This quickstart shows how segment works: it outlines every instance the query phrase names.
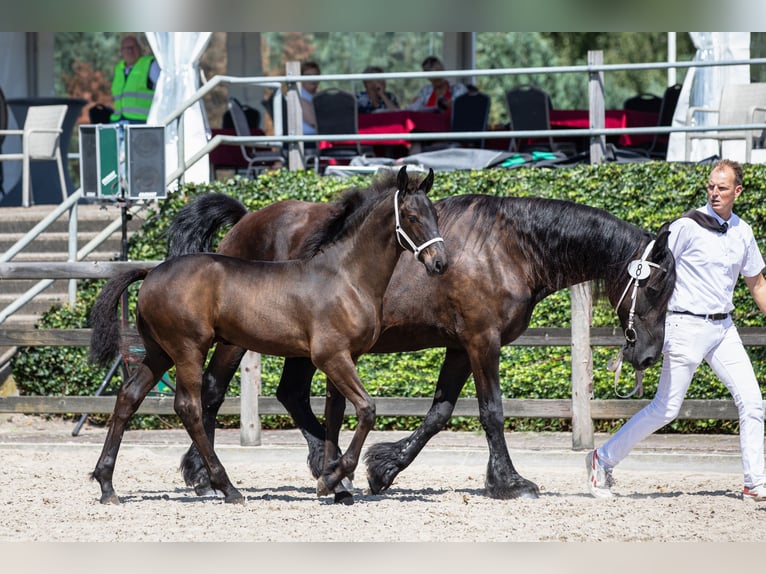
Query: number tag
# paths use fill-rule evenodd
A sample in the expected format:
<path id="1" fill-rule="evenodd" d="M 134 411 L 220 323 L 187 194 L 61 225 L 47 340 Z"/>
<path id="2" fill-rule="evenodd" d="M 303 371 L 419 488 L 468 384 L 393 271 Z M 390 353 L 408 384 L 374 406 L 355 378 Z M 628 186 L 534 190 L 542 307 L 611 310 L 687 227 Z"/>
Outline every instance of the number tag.
<path id="1" fill-rule="evenodd" d="M 645 261 L 639 260 L 634 260 L 630 262 L 628 268 L 628 272 L 630 276 L 636 279 L 641 280 L 649 277 L 651 269 L 649 263 Z"/>

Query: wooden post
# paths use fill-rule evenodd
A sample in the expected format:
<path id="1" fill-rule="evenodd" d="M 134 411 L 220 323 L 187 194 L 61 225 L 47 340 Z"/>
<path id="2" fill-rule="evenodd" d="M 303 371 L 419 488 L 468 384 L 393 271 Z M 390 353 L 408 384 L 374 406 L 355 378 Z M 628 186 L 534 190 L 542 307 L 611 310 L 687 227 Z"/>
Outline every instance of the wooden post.
<path id="1" fill-rule="evenodd" d="M 297 83 L 292 81 L 287 84 L 286 102 L 287 106 L 287 135 L 303 135 L 302 126 L 303 121 L 302 116 L 302 111 Z M 290 142 L 288 154 L 288 168 L 292 171 L 304 169 L 304 147 L 303 142 Z M 286 75 L 300 77 L 300 62 L 294 61 L 286 62 Z"/>
<path id="2" fill-rule="evenodd" d="M 589 121 L 591 129 L 601 129 L 605 128 L 605 114 L 604 91 L 603 81 L 604 77 L 603 72 L 589 72 Z M 605 136 L 592 136 L 590 139 L 590 164 L 596 164 L 602 163 L 605 155 L 606 141 Z M 588 51 L 588 66 L 598 66 L 603 64 L 603 51 Z"/>
<path id="3" fill-rule="evenodd" d="M 240 446 L 257 446 L 261 444 L 261 428 L 258 403 L 261 385 L 261 355 L 255 352 L 247 351 L 240 362 L 241 384 L 241 395 L 240 414 L 241 418 L 240 429 Z"/>
<path id="4" fill-rule="evenodd" d="M 590 398 L 592 393 L 592 375 L 593 371 L 592 352 L 590 344 L 590 328 L 592 320 L 592 299 L 590 283 L 586 282 L 571 286 L 572 329 L 572 431 L 573 450 L 590 449 L 594 447 L 594 430 L 591 412 Z"/>

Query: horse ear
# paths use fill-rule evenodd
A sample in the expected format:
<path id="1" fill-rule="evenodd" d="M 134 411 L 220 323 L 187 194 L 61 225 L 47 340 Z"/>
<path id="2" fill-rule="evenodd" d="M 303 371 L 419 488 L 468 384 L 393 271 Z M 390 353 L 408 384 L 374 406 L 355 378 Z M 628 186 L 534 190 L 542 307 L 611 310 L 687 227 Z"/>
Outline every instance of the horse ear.
<path id="1" fill-rule="evenodd" d="M 400 170 L 397 177 L 397 187 L 402 195 L 406 194 L 408 190 L 408 178 L 406 170 L 406 164 Z"/>
<path id="2" fill-rule="evenodd" d="M 661 258 L 667 247 L 668 239 L 670 232 L 670 228 L 669 230 L 670 222 L 663 224 L 663 225 L 658 232 L 652 251 L 650 255 L 650 260 L 655 261 Z"/>
<path id="3" fill-rule="evenodd" d="M 421 183 L 419 187 L 424 193 L 424 194 L 428 194 L 432 187 L 434 182 L 434 172 L 432 168 L 429 168 L 429 172 L 428 174 Z"/>

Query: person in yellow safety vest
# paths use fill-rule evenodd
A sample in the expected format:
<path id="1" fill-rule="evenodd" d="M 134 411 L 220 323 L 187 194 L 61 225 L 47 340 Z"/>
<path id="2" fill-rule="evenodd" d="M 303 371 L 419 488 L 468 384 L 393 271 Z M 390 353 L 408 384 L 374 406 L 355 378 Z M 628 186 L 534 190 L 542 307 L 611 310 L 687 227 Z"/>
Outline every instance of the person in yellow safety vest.
<path id="1" fill-rule="evenodd" d="M 112 84 L 112 94 L 114 98 L 114 111 L 110 117 L 111 121 L 117 123 L 145 123 L 149 113 L 160 68 L 154 57 L 150 55 L 142 55 L 140 46 L 136 37 L 131 35 L 122 39 L 121 46 L 121 54 L 123 59 L 117 64 Z"/>

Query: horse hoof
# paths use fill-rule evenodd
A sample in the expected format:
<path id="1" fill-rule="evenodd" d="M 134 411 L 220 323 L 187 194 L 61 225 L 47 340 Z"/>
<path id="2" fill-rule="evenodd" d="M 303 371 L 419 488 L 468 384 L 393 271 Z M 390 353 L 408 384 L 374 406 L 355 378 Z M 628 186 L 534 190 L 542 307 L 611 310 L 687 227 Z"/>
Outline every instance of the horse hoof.
<path id="1" fill-rule="evenodd" d="M 246 501 L 244 497 L 240 494 L 236 496 L 225 497 L 224 501 L 228 504 L 238 504 L 245 505 Z"/>
<path id="2" fill-rule="evenodd" d="M 120 503 L 119 499 L 116 494 L 113 494 L 109 495 L 103 495 L 100 500 L 100 503 L 105 505 L 107 504 L 120 505 Z"/>
<path id="3" fill-rule="evenodd" d="M 538 499 L 540 492 L 538 486 L 534 483 L 525 479 L 520 479 L 508 484 L 501 488 L 497 484 L 492 487 L 487 486 L 486 493 L 490 498 L 506 500 L 515 499 Z"/>
<path id="4" fill-rule="evenodd" d="M 319 477 L 317 481 L 317 496 L 319 497 L 328 495 L 332 491 L 328 487 L 323 477 Z"/>
<path id="5" fill-rule="evenodd" d="M 213 497 L 217 496 L 216 492 L 213 488 L 208 485 L 206 486 L 199 485 L 194 487 L 195 492 L 197 496 L 202 497 Z"/>
<path id="6" fill-rule="evenodd" d="M 335 493 L 334 502 L 336 504 L 349 505 L 349 506 L 354 504 L 354 500 L 353 496 L 349 491 L 345 491 Z"/>

